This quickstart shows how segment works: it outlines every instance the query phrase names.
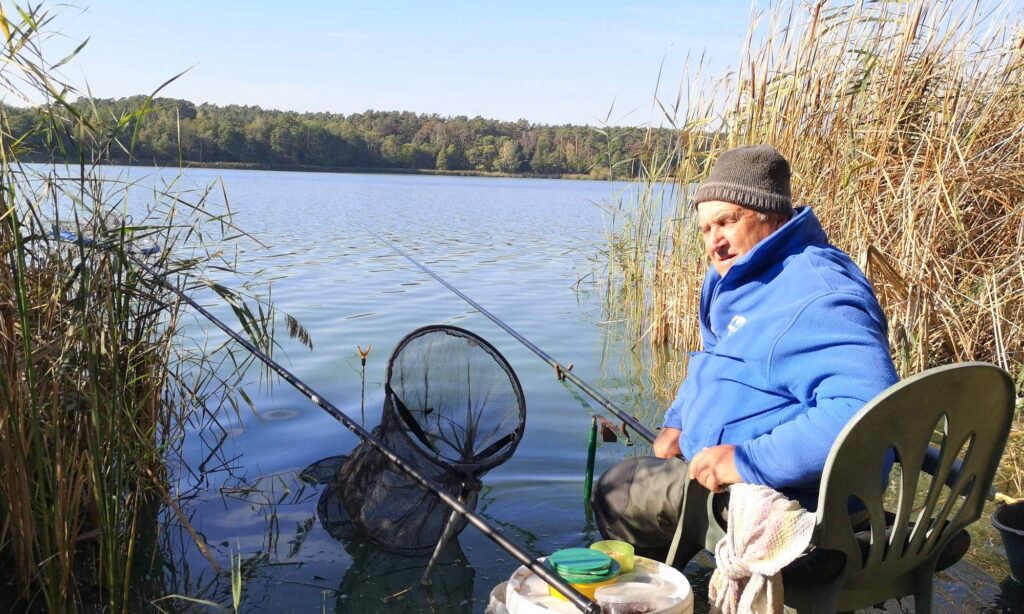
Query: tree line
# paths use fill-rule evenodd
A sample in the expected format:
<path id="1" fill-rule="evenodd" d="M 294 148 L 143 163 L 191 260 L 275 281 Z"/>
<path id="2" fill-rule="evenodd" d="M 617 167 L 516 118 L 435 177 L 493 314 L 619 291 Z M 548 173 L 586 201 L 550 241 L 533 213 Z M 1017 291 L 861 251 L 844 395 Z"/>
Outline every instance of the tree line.
<path id="1" fill-rule="evenodd" d="M 650 139 L 651 131 L 640 128 L 532 124 L 525 120 L 513 122 L 473 117 L 389 111 L 369 111 L 347 115 L 326 112 L 308 113 L 263 109 L 258 106 L 198 104 L 183 99 L 134 97 L 111 99 L 81 99 L 70 105 L 69 111 L 89 116 L 100 131 L 120 131 L 122 148 L 108 150 L 109 161 L 171 165 L 179 163 L 247 164 L 271 167 L 320 167 L 334 169 L 414 169 L 544 175 L 636 176 L 642 158 L 668 139 Z M 37 109 L 4 107 L 12 135 L 30 134 L 23 144 L 52 149 L 52 131 L 32 129 L 43 114 Z"/>

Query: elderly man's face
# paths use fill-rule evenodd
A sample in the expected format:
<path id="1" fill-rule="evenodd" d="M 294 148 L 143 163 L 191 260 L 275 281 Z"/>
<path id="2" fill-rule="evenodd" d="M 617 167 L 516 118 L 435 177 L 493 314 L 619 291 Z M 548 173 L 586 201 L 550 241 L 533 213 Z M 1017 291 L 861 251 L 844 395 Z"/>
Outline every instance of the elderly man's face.
<path id="1" fill-rule="evenodd" d="M 756 211 L 734 204 L 721 201 L 706 201 L 698 204 L 698 221 L 705 245 L 706 251 L 713 267 L 723 277 L 736 260 L 777 229 L 781 224 L 770 217 L 763 221 Z"/>

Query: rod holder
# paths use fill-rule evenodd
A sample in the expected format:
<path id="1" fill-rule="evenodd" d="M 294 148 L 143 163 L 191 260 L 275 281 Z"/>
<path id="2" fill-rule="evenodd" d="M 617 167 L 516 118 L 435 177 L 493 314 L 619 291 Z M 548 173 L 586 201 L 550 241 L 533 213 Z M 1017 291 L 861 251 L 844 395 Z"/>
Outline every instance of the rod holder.
<path id="1" fill-rule="evenodd" d="M 583 491 L 584 501 L 589 501 L 591 497 L 592 486 L 595 463 L 597 440 L 598 421 L 596 416 L 592 416 L 588 442 L 587 460 Z"/>

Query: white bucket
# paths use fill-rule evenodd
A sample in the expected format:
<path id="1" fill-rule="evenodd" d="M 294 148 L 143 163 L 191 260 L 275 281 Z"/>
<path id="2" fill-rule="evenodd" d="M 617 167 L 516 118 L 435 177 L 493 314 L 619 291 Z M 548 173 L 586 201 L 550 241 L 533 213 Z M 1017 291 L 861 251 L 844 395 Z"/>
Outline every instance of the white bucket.
<path id="1" fill-rule="evenodd" d="M 569 614 L 580 612 L 577 608 L 569 602 L 556 598 L 550 594 L 547 583 L 524 566 L 520 566 L 513 574 L 506 584 L 505 604 L 510 614 L 550 614 L 554 612 Z M 634 570 L 629 576 L 635 577 L 642 574 L 646 574 L 668 584 L 674 589 L 667 596 L 665 607 L 653 611 L 649 614 L 693 614 L 693 596 L 689 583 L 683 574 L 672 567 L 653 560 L 637 556 Z"/>
<path id="2" fill-rule="evenodd" d="M 506 589 L 508 582 L 506 581 L 496 586 L 492 591 L 489 597 L 489 602 L 484 614 L 509 614 L 505 601 L 506 595 Z"/>

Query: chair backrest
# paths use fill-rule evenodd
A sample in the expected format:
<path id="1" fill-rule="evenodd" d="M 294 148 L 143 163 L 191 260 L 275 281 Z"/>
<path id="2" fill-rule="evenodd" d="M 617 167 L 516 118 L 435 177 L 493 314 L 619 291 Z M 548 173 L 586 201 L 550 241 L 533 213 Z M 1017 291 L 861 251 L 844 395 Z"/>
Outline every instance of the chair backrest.
<path id="1" fill-rule="evenodd" d="M 896 383 L 866 405 L 839 434 L 825 465 L 819 502 L 817 545 L 846 554 L 845 585 L 853 590 L 871 590 L 871 582 L 894 583 L 925 564 L 932 565 L 953 536 L 979 518 L 1008 437 L 1014 406 L 1014 387 L 1008 374 L 991 364 L 974 362 L 934 368 Z M 866 558 L 852 528 L 850 510 L 857 507 L 856 498 L 870 516 L 871 537 Z M 895 521 L 886 520 L 884 507 L 895 511 Z M 921 469 L 932 468 L 931 477 Z M 891 463 L 890 479 L 884 478 Z M 886 495 L 890 482 L 893 491 Z"/>

